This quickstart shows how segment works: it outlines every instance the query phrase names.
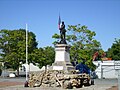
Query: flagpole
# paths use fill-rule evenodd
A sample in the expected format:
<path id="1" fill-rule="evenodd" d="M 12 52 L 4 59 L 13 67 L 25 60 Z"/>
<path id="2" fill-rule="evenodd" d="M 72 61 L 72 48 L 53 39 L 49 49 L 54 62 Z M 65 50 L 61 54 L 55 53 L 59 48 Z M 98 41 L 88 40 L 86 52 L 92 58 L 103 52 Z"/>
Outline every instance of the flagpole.
<path id="1" fill-rule="evenodd" d="M 26 66 L 25 64 L 26 68 L 26 81 L 24 85 L 26 87 L 28 87 L 28 29 L 27 31 L 28 27 L 26 23 Z"/>
<path id="2" fill-rule="evenodd" d="M 58 25 L 58 29 L 60 29 L 61 20 L 60 13 L 59 14 Z"/>
<path id="3" fill-rule="evenodd" d="M 28 75 L 27 71 L 28 72 L 27 70 L 29 69 L 27 68 L 28 62 L 28 36 L 27 27 L 27 23 L 26 26 L 26 82 L 28 79 L 27 75 L 28 77 L 27 73 Z"/>

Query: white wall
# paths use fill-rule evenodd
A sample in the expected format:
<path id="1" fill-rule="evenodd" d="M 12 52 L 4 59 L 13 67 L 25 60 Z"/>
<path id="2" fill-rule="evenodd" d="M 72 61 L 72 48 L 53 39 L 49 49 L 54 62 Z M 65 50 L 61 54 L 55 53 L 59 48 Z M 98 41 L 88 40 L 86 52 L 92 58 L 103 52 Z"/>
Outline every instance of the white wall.
<path id="1" fill-rule="evenodd" d="M 23 64 L 22 66 L 22 70 L 20 67 L 20 71 L 24 72 L 23 66 L 24 67 L 26 68 L 28 72 L 31 71 L 38 71 L 45 70 L 45 66 L 41 67 L 43 68 L 38 68 L 40 67 L 33 65 L 31 62 L 29 65 Z M 51 68 L 48 64 L 47 67 L 47 69 L 50 69 Z"/>
<path id="2" fill-rule="evenodd" d="M 27 70 L 28 71 L 40 71 L 40 68 L 39 67 L 34 65 L 31 63 L 29 65 L 23 64 L 22 67 L 23 65 L 22 69 L 24 66 Z M 24 71 L 23 69 L 22 71 Z"/>
<path id="3" fill-rule="evenodd" d="M 117 72 L 114 67 L 114 60 L 110 61 L 102 61 L 104 62 L 98 61 L 93 61 L 93 62 L 97 67 L 97 69 L 95 71 L 98 76 L 98 78 L 117 78 L 118 76 Z M 102 72 L 103 72 L 103 73 L 102 74 Z"/>

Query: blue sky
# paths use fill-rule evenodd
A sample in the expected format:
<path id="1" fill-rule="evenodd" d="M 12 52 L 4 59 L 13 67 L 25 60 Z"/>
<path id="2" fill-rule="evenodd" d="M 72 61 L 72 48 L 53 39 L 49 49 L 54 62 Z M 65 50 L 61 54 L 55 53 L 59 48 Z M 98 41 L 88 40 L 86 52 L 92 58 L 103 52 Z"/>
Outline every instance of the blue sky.
<path id="1" fill-rule="evenodd" d="M 12 29 L 10 30 L 24 28 L 26 23 L 28 24 L 28 29 L 36 34 L 36 37 L 39 44 L 38 47 L 51 46 L 54 39 L 52 39 L 52 35 L 55 33 L 58 33 L 59 35 L 58 24 L 58 19 L 59 13 L 60 11 L 61 19 L 64 20 L 67 29 L 67 25 L 75 25 L 79 24 L 88 26 L 88 30 L 89 29 L 96 32 L 95 40 L 96 38 L 101 44 L 104 51 L 105 49 L 105 51 L 109 48 L 110 48 L 115 39 L 116 38 L 120 38 L 120 0 L 0 0 L 0 30 L 3 29 Z"/>

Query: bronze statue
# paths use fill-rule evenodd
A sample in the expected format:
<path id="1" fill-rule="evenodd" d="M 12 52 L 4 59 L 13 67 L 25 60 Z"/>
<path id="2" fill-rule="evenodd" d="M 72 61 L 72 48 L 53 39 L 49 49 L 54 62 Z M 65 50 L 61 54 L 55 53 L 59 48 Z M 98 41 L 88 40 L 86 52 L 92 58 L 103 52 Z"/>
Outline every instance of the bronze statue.
<path id="1" fill-rule="evenodd" d="M 66 33 L 65 25 L 63 21 L 62 24 L 60 28 L 59 27 L 60 33 L 60 35 L 61 39 L 60 44 L 67 44 L 66 41 L 66 37 L 65 39 L 66 35 L 65 33 Z"/>

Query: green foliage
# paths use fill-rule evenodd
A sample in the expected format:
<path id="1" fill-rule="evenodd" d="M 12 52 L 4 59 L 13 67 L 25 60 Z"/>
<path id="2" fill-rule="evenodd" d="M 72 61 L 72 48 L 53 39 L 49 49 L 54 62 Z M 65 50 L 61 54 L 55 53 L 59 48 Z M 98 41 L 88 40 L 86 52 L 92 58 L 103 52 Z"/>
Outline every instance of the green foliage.
<path id="1" fill-rule="evenodd" d="M 51 37 L 56 39 L 58 40 L 53 42 L 54 45 L 58 43 L 59 43 L 60 35 L 59 35 L 55 33 L 55 34 Z"/>
<path id="2" fill-rule="evenodd" d="M 31 63 L 37 64 L 37 67 L 38 65 L 40 69 L 43 65 L 44 66 L 51 65 L 54 61 L 55 57 L 55 53 L 54 48 L 50 46 L 51 47 L 48 46 L 46 47 L 33 50 L 35 51 L 31 54 L 32 60 L 35 61 Z"/>
<path id="3" fill-rule="evenodd" d="M 98 42 L 95 38 L 94 40 L 94 36 L 97 34 L 95 32 L 88 29 L 87 26 L 83 25 L 82 27 L 79 23 L 78 25 L 68 25 L 67 33 L 66 38 L 66 39 L 69 45 L 70 43 L 71 47 L 70 54 L 71 62 L 72 62 L 76 61 L 80 63 L 81 62 L 85 61 L 85 65 L 86 63 L 91 69 L 95 69 L 95 65 L 93 65 L 92 60 L 93 53 L 97 50 L 99 50 L 101 47 L 100 42 Z M 53 39 L 54 38 L 57 40 L 53 43 L 56 44 L 55 42 L 58 42 L 60 38 L 59 35 L 56 35 L 57 34 L 53 35 Z M 55 37 L 57 36 L 57 38 Z"/>
<path id="4" fill-rule="evenodd" d="M 5 66 L 7 66 L 7 68 L 13 68 L 15 70 L 19 70 L 20 65 L 26 62 L 26 31 L 24 29 L 20 29 L 18 30 L 1 30 L 0 33 L 0 51 L 1 49 L 0 56 L 1 56 L 0 61 L 5 63 Z M 51 65 L 54 62 L 55 52 L 53 47 L 46 46 L 48 47 L 40 48 L 38 50 L 37 46 L 36 37 L 34 33 L 32 32 L 28 32 L 28 63 L 33 63 L 35 65 L 39 66 L 41 68 L 43 66 Z"/>
<path id="5" fill-rule="evenodd" d="M 115 39 L 115 41 L 112 45 L 111 48 L 108 49 L 107 53 L 107 57 L 109 57 L 113 59 L 114 60 L 120 60 L 120 39 Z"/>
<path id="6" fill-rule="evenodd" d="M 0 51 L 1 49 L 0 56 L 2 57 L 1 60 L 2 62 L 6 62 L 10 64 L 11 68 L 13 68 L 15 70 L 19 70 L 19 65 L 20 67 L 22 63 L 25 63 L 26 53 L 26 33 L 25 29 L 21 29 L 17 30 L 1 30 L 0 33 Z M 34 33 L 30 32 L 28 32 L 28 52 L 29 54 L 36 48 L 37 44 L 35 37 L 36 39 L 36 37 Z M 28 62 L 29 60 L 29 64 L 31 60 L 29 58 Z M 21 64 L 19 63 L 22 62 Z"/>

